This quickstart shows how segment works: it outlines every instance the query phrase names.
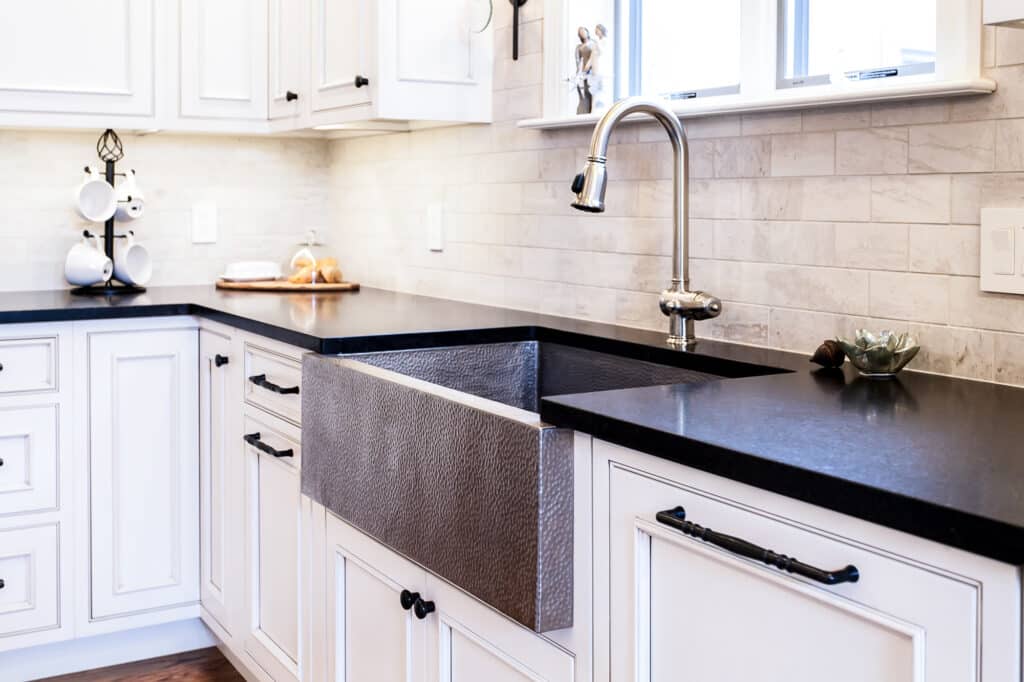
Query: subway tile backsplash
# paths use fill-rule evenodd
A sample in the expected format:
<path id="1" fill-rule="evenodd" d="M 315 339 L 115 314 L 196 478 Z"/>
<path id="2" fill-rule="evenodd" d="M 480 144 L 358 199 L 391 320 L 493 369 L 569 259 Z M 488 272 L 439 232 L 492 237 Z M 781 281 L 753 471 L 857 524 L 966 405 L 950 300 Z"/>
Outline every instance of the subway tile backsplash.
<path id="1" fill-rule="evenodd" d="M 698 335 L 809 352 L 823 339 L 863 326 L 909 330 L 926 346 L 914 368 L 1024 385 L 1024 298 L 979 292 L 978 275 L 980 207 L 1024 204 L 1024 30 L 984 29 L 988 72 L 1000 85 L 993 96 L 860 105 L 791 112 L 716 116 L 685 121 L 690 141 L 692 286 L 724 297 L 727 306 L 719 319 L 698 323 Z M 670 278 L 671 150 L 656 123 L 620 127 L 609 153 L 608 213 L 586 216 L 570 209 L 569 182 L 585 159 L 590 129 L 524 130 L 514 127 L 516 118 L 540 115 L 538 58 L 513 64 L 499 48 L 497 124 L 434 129 L 401 135 L 331 142 L 331 191 L 338 243 L 344 244 L 350 271 L 364 282 L 423 293 L 656 329 L 665 328 L 656 295 Z M 427 252 L 423 215 L 434 201 L 444 205 L 447 247 L 444 253 Z M 541 36 L 543 18 L 538 16 L 524 26 L 525 35 Z M 396 182 L 409 197 L 401 206 L 393 205 Z M 391 187 L 374 186 L 380 177 L 391 177 Z M 361 196 L 358 211 L 343 211 Z"/>

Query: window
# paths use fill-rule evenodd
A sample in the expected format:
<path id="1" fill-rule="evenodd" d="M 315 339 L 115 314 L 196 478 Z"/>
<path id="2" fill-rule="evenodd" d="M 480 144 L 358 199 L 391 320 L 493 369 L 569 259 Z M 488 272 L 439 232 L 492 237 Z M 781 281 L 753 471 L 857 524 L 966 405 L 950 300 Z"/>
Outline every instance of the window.
<path id="1" fill-rule="evenodd" d="M 779 41 L 778 86 L 782 88 L 897 77 L 935 72 L 936 34 L 936 0 L 859 0 L 855 2 L 838 2 L 834 0 L 779 0 Z"/>
<path id="2" fill-rule="evenodd" d="M 821 106 L 826 104 L 992 93 L 996 84 L 981 75 L 981 0 L 544 0 L 544 118 L 520 123 L 531 128 L 589 123 L 613 102 L 633 94 L 666 98 L 680 116 Z"/>

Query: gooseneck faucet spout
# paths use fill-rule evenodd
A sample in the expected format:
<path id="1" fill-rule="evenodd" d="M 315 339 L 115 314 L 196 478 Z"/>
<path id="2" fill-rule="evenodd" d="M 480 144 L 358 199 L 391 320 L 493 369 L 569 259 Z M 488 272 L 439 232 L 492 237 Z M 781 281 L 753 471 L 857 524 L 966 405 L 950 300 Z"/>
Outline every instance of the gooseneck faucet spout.
<path id="1" fill-rule="evenodd" d="M 572 191 L 577 195 L 572 207 L 589 212 L 603 212 L 607 177 L 607 150 L 612 131 L 623 118 L 634 113 L 645 113 L 656 119 L 664 128 L 672 145 L 674 154 L 673 215 L 674 229 L 671 285 L 660 294 L 660 309 L 670 320 L 668 343 L 675 346 L 689 346 L 695 342 L 694 321 L 717 317 L 721 313 L 722 304 L 718 298 L 699 291 L 689 291 L 688 146 L 684 129 L 677 116 L 660 101 L 641 97 L 632 97 L 620 101 L 611 107 L 600 120 L 594 129 L 588 157 L 583 170 L 573 181 Z"/>

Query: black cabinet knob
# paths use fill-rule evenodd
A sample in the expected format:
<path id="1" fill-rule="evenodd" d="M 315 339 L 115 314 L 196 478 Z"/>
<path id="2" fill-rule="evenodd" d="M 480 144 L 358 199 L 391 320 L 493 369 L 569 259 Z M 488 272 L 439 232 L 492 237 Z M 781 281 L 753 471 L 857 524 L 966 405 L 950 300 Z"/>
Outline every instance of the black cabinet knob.
<path id="1" fill-rule="evenodd" d="M 2 579 L 0 579 L 0 589 L 3 589 L 5 585 L 5 581 Z"/>
<path id="2" fill-rule="evenodd" d="M 228 364 L 230 360 L 227 356 L 216 354 L 214 357 L 214 363 L 216 367 L 221 367 L 224 365 Z"/>
<path id="3" fill-rule="evenodd" d="M 361 88 L 361 87 L 369 85 L 369 80 L 365 77 L 360 75 L 356 75 L 354 79 L 354 84 L 356 88 Z"/>
<path id="4" fill-rule="evenodd" d="M 4 464 L 4 462 L 3 458 L 0 458 L 0 466 L 1 468 Z"/>
<path id="5" fill-rule="evenodd" d="M 297 100 L 299 96 L 298 93 L 288 90 L 290 91 L 286 91 L 285 100 L 289 102 Z"/>
<path id="6" fill-rule="evenodd" d="M 436 610 L 435 603 L 432 601 L 425 601 L 419 598 L 417 598 L 413 606 L 413 610 L 417 618 L 421 620 L 425 619 L 428 615 Z"/>
<path id="7" fill-rule="evenodd" d="M 410 610 L 416 603 L 420 601 L 420 594 L 417 592 L 411 592 L 406 589 L 403 589 L 400 594 L 400 604 L 404 610 Z"/>

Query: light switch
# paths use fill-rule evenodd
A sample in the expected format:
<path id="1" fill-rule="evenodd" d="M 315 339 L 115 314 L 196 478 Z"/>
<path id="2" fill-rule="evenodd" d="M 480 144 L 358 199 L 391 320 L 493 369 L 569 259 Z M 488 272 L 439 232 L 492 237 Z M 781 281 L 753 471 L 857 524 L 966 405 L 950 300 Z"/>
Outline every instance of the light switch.
<path id="1" fill-rule="evenodd" d="M 1024 294 L 1024 209 L 992 208 L 982 208 L 981 213 L 981 232 L 980 236 L 981 256 L 980 272 L 981 276 L 981 290 L 986 291 L 1020 294 Z"/>
<path id="2" fill-rule="evenodd" d="M 216 203 L 211 201 L 204 201 L 193 204 L 191 214 L 191 221 L 192 243 L 199 244 L 216 243 L 218 238 L 218 211 Z"/>
<path id="3" fill-rule="evenodd" d="M 428 249 L 431 251 L 440 252 L 444 250 L 443 204 L 435 203 L 428 206 L 426 220 Z"/>

